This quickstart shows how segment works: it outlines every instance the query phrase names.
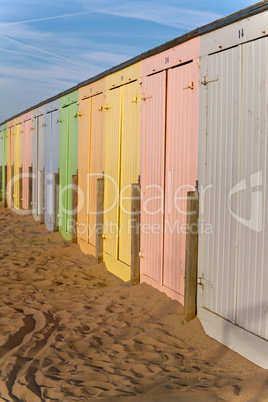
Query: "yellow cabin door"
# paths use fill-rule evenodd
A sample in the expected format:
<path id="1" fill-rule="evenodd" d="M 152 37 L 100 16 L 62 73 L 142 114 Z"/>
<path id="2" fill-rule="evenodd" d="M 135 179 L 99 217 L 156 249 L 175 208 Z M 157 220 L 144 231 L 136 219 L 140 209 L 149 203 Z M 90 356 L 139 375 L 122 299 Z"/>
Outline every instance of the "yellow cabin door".
<path id="1" fill-rule="evenodd" d="M 140 169 L 140 97 L 138 96 L 139 86 L 138 82 L 135 81 L 122 87 L 122 115 L 121 150 L 120 177 L 120 199 L 119 222 L 119 228 L 120 232 L 119 239 L 119 260 L 130 266 L 131 264 L 131 187 L 132 183 L 137 183 Z"/>
<path id="2" fill-rule="evenodd" d="M 79 173 L 78 177 L 79 181 L 79 199 L 78 230 L 78 236 L 81 241 L 85 242 L 85 244 L 80 243 L 82 247 L 87 243 L 88 247 L 82 249 L 95 255 L 96 241 L 96 221 L 97 187 L 97 179 L 101 177 L 104 170 L 104 156 L 103 158 L 104 136 L 103 107 L 103 93 L 99 94 L 81 101 L 80 110 L 81 114 L 79 122 L 79 165 L 78 169 Z"/>
<path id="3" fill-rule="evenodd" d="M 99 94 L 91 98 L 91 131 L 89 171 L 87 183 L 88 183 L 88 242 L 92 247 L 96 248 L 96 217 L 97 195 L 97 179 L 101 177 L 104 170 L 104 136 L 103 101 L 103 94 Z"/>
<path id="4" fill-rule="evenodd" d="M 19 169 L 21 165 L 21 149 L 22 143 L 21 139 L 22 131 L 22 125 L 18 124 L 15 129 L 16 137 L 15 136 L 14 147 L 14 157 L 15 155 L 14 162 L 14 192 L 13 196 L 14 202 L 14 207 L 18 209 L 19 207 L 19 201 L 20 196 L 19 189 Z"/>
<path id="5" fill-rule="evenodd" d="M 79 200 L 78 225 L 77 224 L 78 238 L 83 241 L 87 243 L 87 233 L 88 229 L 87 227 L 88 205 L 88 199 L 87 177 L 89 170 L 90 139 L 90 126 L 91 104 L 91 97 L 81 101 L 80 104 L 80 109 L 79 111 L 81 115 L 79 119 L 79 145 L 78 172 Z"/>
<path id="6" fill-rule="evenodd" d="M 104 189 L 104 239 L 103 252 L 116 259 L 118 259 L 118 237 L 119 215 L 119 205 L 118 201 L 119 195 L 120 169 L 120 157 L 121 135 L 121 94 L 122 88 L 119 87 L 109 91 L 106 107 L 107 118 L 106 137 L 106 155 Z"/>
<path id="7" fill-rule="evenodd" d="M 106 150 L 105 171 L 104 194 L 104 260 L 109 270 L 122 279 L 126 281 L 130 279 L 131 253 L 131 191 L 132 183 L 137 183 L 140 169 L 140 87 L 137 80 L 108 91 L 106 109 L 107 116 L 106 123 Z"/>

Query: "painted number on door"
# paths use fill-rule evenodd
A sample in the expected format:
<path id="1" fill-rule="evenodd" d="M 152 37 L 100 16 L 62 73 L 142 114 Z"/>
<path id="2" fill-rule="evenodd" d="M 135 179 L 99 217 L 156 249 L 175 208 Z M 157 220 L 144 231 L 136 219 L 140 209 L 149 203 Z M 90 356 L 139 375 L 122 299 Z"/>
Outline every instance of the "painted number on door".
<path id="1" fill-rule="evenodd" d="M 244 37 L 244 32 L 243 27 L 242 29 L 238 31 L 238 33 L 239 39 Z"/>

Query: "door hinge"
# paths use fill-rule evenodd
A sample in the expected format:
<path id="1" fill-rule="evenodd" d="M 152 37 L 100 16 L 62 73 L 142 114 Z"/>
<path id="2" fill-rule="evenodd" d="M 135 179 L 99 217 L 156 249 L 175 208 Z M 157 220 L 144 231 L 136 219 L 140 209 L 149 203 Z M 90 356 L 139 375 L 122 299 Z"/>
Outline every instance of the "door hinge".
<path id="1" fill-rule="evenodd" d="M 212 77 L 203 76 L 201 82 L 202 85 L 207 85 L 209 83 L 214 82 L 219 80 L 219 77 L 217 76 L 210 76 Z"/>
<path id="2" fill-rule="evenodd" d="M 202 277 L 200 277 L 198 278 L 198 282 L 197 284 L 201 286 L 206 286 L 212 288 L 210 289 L 214 289 L 214 284 L 210 281 Z"/>

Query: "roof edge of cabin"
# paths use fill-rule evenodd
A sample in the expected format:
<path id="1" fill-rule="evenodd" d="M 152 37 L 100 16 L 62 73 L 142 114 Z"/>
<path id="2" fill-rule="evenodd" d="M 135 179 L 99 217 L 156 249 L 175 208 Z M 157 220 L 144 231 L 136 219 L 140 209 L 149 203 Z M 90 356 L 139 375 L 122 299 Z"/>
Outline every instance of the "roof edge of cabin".
<path id="1" fill-rule="evenodd" d="M 206 34 L 244 19 L 268 10 L 268 0 L 264 0 L 260 2 L 222 18 L 214 21 L 213 22 L 197 28 L 179 37 L 173 39 L 161 45 L 155 47 L 116 66 L 110 68 L 99 74 L 81 82 L 72 87 L 34 105 L 21 112 L 16 114 L 0 123 L 0 126 L 8 122 L 25 114 L 30 111 L 54 101 L 82 87 L 97 81 L 111 74 L 121 70 L 147 58 L 157 54 L 195 38 Z"/>

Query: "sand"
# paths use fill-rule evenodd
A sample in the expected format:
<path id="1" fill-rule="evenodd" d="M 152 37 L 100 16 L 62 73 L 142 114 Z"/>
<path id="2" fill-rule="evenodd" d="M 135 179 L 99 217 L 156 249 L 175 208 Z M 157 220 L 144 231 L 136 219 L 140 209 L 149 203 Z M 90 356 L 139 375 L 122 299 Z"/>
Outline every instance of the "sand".
<path id="1" fill-rule="evenodd" d="M 0 208 L 0 295 L 0 401 L 87 401 L 95 398 L 104 401 L 260 401 L 268 400 L 268 373 L 207 336 L 197 318 L 189 323 L 184 322 L 183 308 L 179 303 L 170 299 L 164 294 L 145 284 L 134 286 L 123 282 L 108 272 L 103 264 L 96 265 L 94 257 L 84 255 L 77 245 L 64 241 L 60 233 L 50 233 L 30 216 L 22 217 L 7 209 Z"/>

